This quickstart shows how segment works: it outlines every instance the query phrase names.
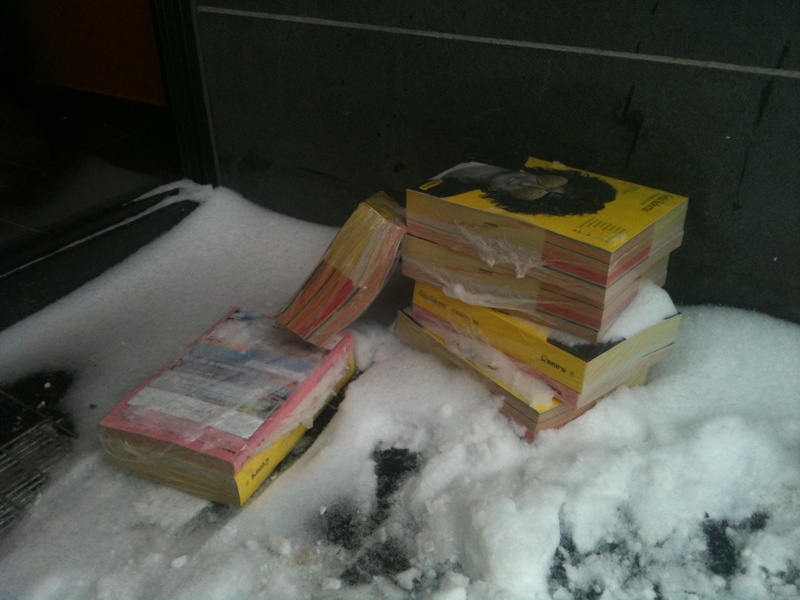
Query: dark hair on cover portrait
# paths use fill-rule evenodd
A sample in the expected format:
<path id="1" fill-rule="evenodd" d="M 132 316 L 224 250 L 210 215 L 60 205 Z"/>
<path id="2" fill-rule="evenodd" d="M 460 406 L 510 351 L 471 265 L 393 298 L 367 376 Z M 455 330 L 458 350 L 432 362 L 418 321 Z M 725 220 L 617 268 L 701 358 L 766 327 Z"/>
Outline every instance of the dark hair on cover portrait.
<path id="1" fill-rule="evenodd" d="M 484 164 L 472 163 L 455 168 L 440 175 L 443 183 L 430 190 L 438 196 L 454 195 L 478 188 L 483 192 L 483 197 L 509 212 L 535 215 L 539 214 L 557 216 L 580 215 L 597 213 L 609 202 L 615 199 L 616 191 L 611 185 L 600 179 L 581 172 L 537 167 L 516 171 Z"/>

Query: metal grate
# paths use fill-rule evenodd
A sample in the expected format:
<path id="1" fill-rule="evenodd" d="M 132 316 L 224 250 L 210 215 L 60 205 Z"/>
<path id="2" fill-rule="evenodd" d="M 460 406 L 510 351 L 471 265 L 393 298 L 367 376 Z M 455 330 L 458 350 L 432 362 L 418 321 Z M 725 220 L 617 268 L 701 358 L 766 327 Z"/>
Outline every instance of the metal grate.
<path id="1" fill-rule="evenodd" d="M 25 507 L 33 501 L 42 485 L 46 482 L 50 470 L 62 457 L 69 453 L 72 447 L 72 439 L 68 437 L 52 422 L 45 420 L 26 431 L 0 448 L 0 535 L 4 534 L 21 516 Z"/>

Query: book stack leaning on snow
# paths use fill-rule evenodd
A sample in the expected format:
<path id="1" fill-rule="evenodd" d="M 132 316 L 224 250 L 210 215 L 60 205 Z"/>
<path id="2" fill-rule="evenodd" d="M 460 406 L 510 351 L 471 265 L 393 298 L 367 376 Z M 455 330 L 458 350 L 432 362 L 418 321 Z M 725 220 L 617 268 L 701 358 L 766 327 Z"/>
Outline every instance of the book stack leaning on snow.
<path id="1" fill-rule="evenodd" d="M 416 282 L 412 306 L 398 314 L 395 331 L 403 341 L 437 356 L 472 373 L 504 399 L 503 413 L 525 427 L 528 440 L 540 429 L 558 427 L 584 413 L 606 395 L 621 385 L 634 386 L 645 382 L 649 368 L 672 351 L 681 318 L 666 292 L 654 283 L 645 283 L 637 296 L 623 311 L 604 341 L 592 344 L 570 335 L 494 309 L 468 304 L 446 295 L 438 287 Z"/>
<path id="2" fill-rule="evenodd" d="M 262 314 L 234 309 L 180 355 L 177 359 L 117 405 L 99 424 L 101 441 L 109 462 L 123 469 L 223 504 L 241 506 L 257 489 L 312 425 L 315 417 L 354 372 L 353 341 L 347 333 L 336 336 L 323 347 L 317 347 L 298 338 L 272 318 Z"/>
<path id="3" fill-rule="evenodd" d="M 408 234 L 403 246 L 403 271 L 408 277 L 438 286 L 469 303 L 498 308 L 594 342 L 600 340 L 646 280 L 664 284 L 669 254 L 681 244 L 687 204 L 685 197 L 529 157 L 523 170 L 512 170 L 479 163 L 464 163 L 448 170 L 407 193 L 406 217 Z"/>
<path id="4" fill-rule="evenodd" d="M 401 207 L 386 194 L 379 192 L 360 204 L 341 229 L 325 253 L 320 263 L 286 307 L 277 316 L 278 321 L 304 339 L 318 345 L 323 344 L 353 321 L 370 305 L 384 285 L 398 257 L 400 244 L 405 233 Z"/>

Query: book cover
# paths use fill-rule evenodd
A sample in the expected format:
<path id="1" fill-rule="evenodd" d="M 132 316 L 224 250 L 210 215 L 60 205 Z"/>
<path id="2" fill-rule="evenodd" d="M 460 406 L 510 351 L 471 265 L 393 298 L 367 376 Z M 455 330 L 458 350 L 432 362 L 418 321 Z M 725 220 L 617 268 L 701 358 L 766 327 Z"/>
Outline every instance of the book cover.
<path id="1" fill-rule="evenodd" d="M 411 315 L 418 320 L 434 323 L 473 337 L 494 347 L 520 362 L 532 367 L 544 377 L 564 385 L 578 394 L 588 397 L 596 396 L 612 388 L 615 383 L 645 366 L 650 366 L 665 356 L 676 340 L 681 317 L 677 311 L 663 318 L 659 314 L 652 324 L 626 337 L 596 344 L 580 343 L 566 343 L 560 339 L 564 335 L 552 329 L 498 310 L 468 304 L 448 296 L 438 287 L 418 282 L 415 285 Z M 643 306 L 632 306 L 625 311 L 647 312 L 646 300 Z M 667 293 L 655 288 L 662 294 Z"/>
<path id="2" fill-rule="evenodd" d="M 656 227 L 657 222 L 665 221 L 682 230 L 687 201 L 685 197 L 530 157 L 522 170 L 510 169 L 479 163 L 463 163 L 438 175 L 417 188 L 407 190 L 407 220 L 409 233 L 480 257 L 488 263 L 507 263 L 522 274 L 532 269 L 555 269 L 607 286 L 644 259 L 651 251 L 654 234 L 663 235 L 664 226 Z"/>
<path id="3" fill-rule="evenodd" d="M 191 345 L 169 365 L 119 403 L 99 424 L 101 440 L 112 463 L 206 497 L 219 496 L 220 482 L 235 486 L 243 503 L 243 485 L 258 478 L 243 474 L 256 472 L 263 482 L 265 465 L 272 469 L 283 457 L 282 450 L 311 426 L 314 418 L 354 372 L 353 339 L 344 333 L 322 347 L 317 347 L 298 338 L 270 316 L 235 308 Z"/>
<path id="4" fill-rule="evenodd" d="M 401 241 L 405 232 L 401 207 L 385 193 L 377 193 L 360 204 L 341 229 L 323 256 L 319 264 L 283 310 L 277 316 L 278 321 L 304 339 L 317 345 L 322 345 L 349 325 L 370 305 L 383 287 L 397 261 Z"/>

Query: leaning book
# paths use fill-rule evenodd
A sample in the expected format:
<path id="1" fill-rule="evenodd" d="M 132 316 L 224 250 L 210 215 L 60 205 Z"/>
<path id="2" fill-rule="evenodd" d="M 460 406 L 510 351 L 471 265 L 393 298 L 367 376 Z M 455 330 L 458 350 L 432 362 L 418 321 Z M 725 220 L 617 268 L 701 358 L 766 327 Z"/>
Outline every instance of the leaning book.
<path id="1" fill-rule="evenodd" d="M 321 348 L 299 339 L 268 315 L 235 308 L 191 345 L 170 364 L 117 405 L 99 424 L 101 442 L 108 460 L 119 468 L 223 504 L 241 506 L 247 501 L 292 449 L 328 402 L 344 385 L 354 373 L 353 339 L 347 334 L 338 335 Z"/>
<path id="2" fill-rule="evenodd" d="M 276 317 L 281 323 L 304 339 L 318 345 L 325 343 L 355 320 L 373 301 L 381 290 L 397 262 L 400 244 L 405 232 L 402 207 L 386 194 L 380 191 L 361 203 L 340 230 L 315 269 L 287 305 Z"/>

